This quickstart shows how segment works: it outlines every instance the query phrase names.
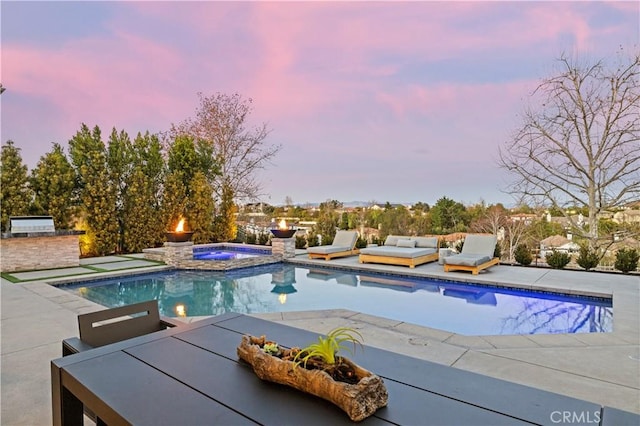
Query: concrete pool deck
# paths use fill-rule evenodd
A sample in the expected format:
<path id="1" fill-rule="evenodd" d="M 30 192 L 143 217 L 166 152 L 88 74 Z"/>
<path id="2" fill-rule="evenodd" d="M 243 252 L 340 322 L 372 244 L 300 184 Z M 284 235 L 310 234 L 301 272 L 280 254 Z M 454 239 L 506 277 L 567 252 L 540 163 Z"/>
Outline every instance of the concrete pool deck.
<path id="1" fill-rule="evenodd" d="M 256 316 L 323 334 L 337 325 L 358 328 L 368 345 L 550 391 L 640 414 L 640 276 L 538 268 L 496 266 L 477 276 L 462 272 L 444 273 L 441 265 L 432 263 L 410 268 L 371 264 L 359 265 L 357 256 L 331 260 L 309 260 L 302 252 L 289 262 L 304 266 L 324 266 L 428 277 L 558 292 L 613 297 L 614 330 L 610 333 L 545 335 L 482 336 L 465 336 L 341 309 L 322 311 L 262 314 Z M 31 281 L 14 284 L 4 279 L 0 280 L 1 302 L 1 404 L 0 425 L 51 425 L 50 360 L 61 356 L 61 340 L 77 334 L 77 314 L 102 309 L 101 306 L 50 285 L 56 282 L 68 280 L 71 274 L 84 279 L 161 270 L 166 268 L 144 260 L 141 255 L 82 259 L 81 267 L 11 274 L 17 278 Z"/>

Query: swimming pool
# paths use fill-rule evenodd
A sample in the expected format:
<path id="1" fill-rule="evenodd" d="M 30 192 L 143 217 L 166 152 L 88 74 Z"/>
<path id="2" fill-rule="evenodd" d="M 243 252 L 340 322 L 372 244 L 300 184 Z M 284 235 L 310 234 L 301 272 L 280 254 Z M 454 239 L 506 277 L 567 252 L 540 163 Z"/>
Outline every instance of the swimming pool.
<path id="1" fill-rule="evenodd" d="M 227 312 L 251 313 L 280 312 L 327 309 L 345 309 L 467 335 L 543 334 L 611 332 L 613 324 L 612 300 L 558 295 L 465 284 L 441 280 L 407 278 L 367 273 L 354 273 L 326 268 L 306 268 L 280 263 L 271 265 L 241 269 L 228 272 L 178 270 L 106 280 L 81 282 L 62 286 L 67 290 L 107 307 L 113 307 L 157 298 L 162 315 L 175 316 L 182 314 L 189 316 L 217 315 Z"/>

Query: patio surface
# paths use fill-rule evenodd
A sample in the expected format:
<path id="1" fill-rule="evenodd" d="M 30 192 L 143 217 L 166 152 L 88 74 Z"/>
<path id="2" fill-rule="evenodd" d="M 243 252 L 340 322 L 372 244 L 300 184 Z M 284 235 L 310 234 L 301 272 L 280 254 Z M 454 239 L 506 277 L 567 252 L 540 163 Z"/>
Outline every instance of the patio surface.
<path id="1" fill-rule="evenodd" d="M 614 317 L 614 331 L 610 333 L 546 335 L 480 336 L 466 336 L 345 310 L 314 311 L 254 315 L 259 317 L 324 334 L 337 325 L 357 328 L 363 335 L 366 344 L 411 356 L 578 398 L 640 414 L 640 276 L 550 269 L 496 266 L 477 276 L 462 272 L 444 273 L 441 265 L 430 263 L 412 269 L 385 265 L 359 264 L 356 256 L 328 261 L 307 259 L 302 251 L 290 262 L 302 265 L 319 265 L 411 275 L 568 293 L 613 297 Z M 3 279 L 0 283 L 1 301 L 1 400 L 0 425 L 51 425 L 50 360 L 61 356 L 61 339 L 77 335 L 77 314 L 104 308 L 99 305 L 47 284 L 69 279 L 60 276 L 78 274 L 79 279 L 119 275 L 124 273 L 160 270 L 166 268 L 144 260 L 141 255 L 83 259 L 79 268 L 11 274 L 17 278 L 32 281 L 15 284 Z"/>

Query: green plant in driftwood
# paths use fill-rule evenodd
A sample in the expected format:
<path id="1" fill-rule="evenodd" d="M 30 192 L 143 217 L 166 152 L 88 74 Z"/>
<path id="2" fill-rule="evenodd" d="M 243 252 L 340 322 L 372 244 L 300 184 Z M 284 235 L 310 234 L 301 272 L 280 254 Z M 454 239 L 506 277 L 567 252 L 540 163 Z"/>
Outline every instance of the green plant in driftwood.
<path id="1" fill-rule="evenodd" d="M 354 353 L 349 346 L 344 345 L 345 341 L 353 344 L 353 350 L 359 345 L 362 347 L 362 335 L 354 329 L 346 327 L 339 327 L 330 331 L 325 337 L 319 336 L 318 341 L 300 350 L 293 359 L 297 365 L 302 364 L 306 367 L 307 363 L 313 359 L 319 360 L 328 365 L 335 365 L 338 359 L 337 353 L 341 350 L 345 350 L 351 354 Z"/>

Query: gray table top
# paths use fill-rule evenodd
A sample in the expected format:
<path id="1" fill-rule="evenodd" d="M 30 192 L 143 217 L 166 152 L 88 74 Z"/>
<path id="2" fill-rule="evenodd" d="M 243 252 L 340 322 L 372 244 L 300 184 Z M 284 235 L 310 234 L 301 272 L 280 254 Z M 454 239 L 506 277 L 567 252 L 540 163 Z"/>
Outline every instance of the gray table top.
<path id="1" fill-rule="evenodd" d="M 226 314 L 201 321 L 95 349 L 52 361 L 53 368 L 60 369 L 62 385 L 92 409 L 108 424 L 196 425 L 201 424 L 350 424 L 348 416 L 331 403 L 284 386 L 260 380 L 253 372 L 250 366 L 239 360 L 236 353 L 242 334 L 263 335 L 285 346 L 305 346 L 317 339 L 317 334 L 244 315 Z M 366 347 L 349 358 L 383 378 L 389 394 L 388 405 L 360 423 L 367 424 L 446 425 L 555 424 L 571 415 L 572 424 L 640 424 L 640 416 L 596 404 L 410 357 L 371 347 Z"/>

